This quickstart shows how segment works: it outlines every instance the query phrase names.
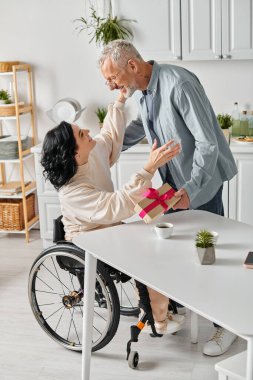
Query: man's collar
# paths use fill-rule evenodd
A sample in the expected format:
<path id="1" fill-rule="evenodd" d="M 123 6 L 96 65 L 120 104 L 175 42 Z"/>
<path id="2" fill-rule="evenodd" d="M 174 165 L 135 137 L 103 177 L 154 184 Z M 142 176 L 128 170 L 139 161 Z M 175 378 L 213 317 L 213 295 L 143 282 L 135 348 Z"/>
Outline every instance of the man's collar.
<path id="1" fill-rule="evenodd" d="M 152 71 L 150 80 L 147 88 L 146 91 L 149 94 L 155 95 L 157 90 L 158 82 L 160 68 L 159 64 L 155 61 L 147 61 L 152 64 Z M 142 91 L 143 97 L 144 95 Z"/>

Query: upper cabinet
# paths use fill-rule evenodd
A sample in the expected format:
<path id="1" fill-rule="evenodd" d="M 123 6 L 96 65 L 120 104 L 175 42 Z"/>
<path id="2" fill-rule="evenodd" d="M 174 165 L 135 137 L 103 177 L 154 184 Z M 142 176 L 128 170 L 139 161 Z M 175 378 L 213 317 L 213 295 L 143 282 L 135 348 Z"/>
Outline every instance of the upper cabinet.
<path id="1" fill-rule="evenodd" d="M 134 34 L 134 44 L 146 60 L 153 59 L 164 61 L 165 60 L 176 60 L 181 59 L 181 37 L 180 14 L 180 0 L 158 0 L 154 1 L 148 0 L 121 0 L 118 3 L 118 9 L 116 10 L 123 18 L 136 20 L 136 23 L 131 23 L 131 28 Z"/>
<path id="2" fill-rule="evenodd" d="M 201 60 L 224 59 L 253 59 L 253 13 L 252 0 L 181 0 L 182 38 L 182 54 L 183 60 Z"/>
<path id="3" fill-rule="evenodd" d="M 223 59 L 253 59 L 253 0 L 222 0 L 222 55 Z"/>
<path id="4" fill-rule="evenodd" d="M 168 61 L 180 59 L 185 60 L 209 60 L 232 59 L 253 59 L 253 0 L 158 0 L 154 1 L 148 0 L 120 0 L 118 7 L 118 13 L 126 18 L 134 19 L 138 22 L 131 25 L 134 33 L 134 44 L 143 55 L 145 59 L 155 59 L 159 61 Z"/>
<path id="5" fill-rule="evenodd" d="M 222 45 L 221 38 L 222 34 L 221 29 L 221 0 L 181 0 L 182 38 L 182 54 L 183 60 L 204 60 L 221 59 L 221 49 Z"/>

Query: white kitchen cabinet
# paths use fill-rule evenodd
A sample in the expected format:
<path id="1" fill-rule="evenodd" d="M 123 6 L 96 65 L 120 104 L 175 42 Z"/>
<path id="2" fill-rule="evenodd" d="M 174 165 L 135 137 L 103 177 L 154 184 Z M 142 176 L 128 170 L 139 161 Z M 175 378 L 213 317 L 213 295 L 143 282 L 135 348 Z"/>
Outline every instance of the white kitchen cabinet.
<path id="1" fill-rule="evenodd" d="M 43 241 L 43 247 L 46 248 L 52 245 L 53 233 L 53 220 L 60 216 L 61 212 L 59 200 L 57 192 L 54 188 L 49 181 L 45 181 L 42 172 L 42 167 L 40 163 L 41 155 L 41 145 L 38 145 L 34 147 L 33 146 L 32 150 L 34 154 L 35 162 L 36 180 L 37 186 L 38 206 L 39 210 L 40 230 L 40 234 Z"/>
<path id="2" fill-rule="evenodd" d="M 51 197 L 39 196 L 39 203 L 40 225 L 40 233 L 44 243 L 43 246 L 46 247 L 52 244 L 53 232 L 53 220 L 57 218 L 57 217 L 61 215 L 61 211 L 58 196 L 54 197 Z"/>
<path id="3" fill-rule="evenodd" d="M 222 0 L 222 59 L 253 59 L 253 0 Z"/>
<path id="4" fill-rule="evenodd" d="M 253 146 L 251 145 L 244 146 L 243 149 L 236 143 L 232 143 L 231 148 L 237 165 L 238 171 L 238 175 L 231 180 L 229 186 L 229 217 L 238 221 L 244 222 L 253 225 Z"/>
<path id="5" fill-rule="evenodd" d="M 204 60 L 227 59 L 253 59 L 253 13 L 252 0 L 181 0 L 182 36 L 182 60 Z"/>
<path id="6" fill-rule="evenodd" d="M 131 23 L 131 28 L 134 34 L 134 39 L 133 43 L 142 55 L 145 60 L 154 59 L 160 61 L 181 59 L 181 42 L 180 19 L 180 0 L 158 0 L 154 1 L 146 0 L 120 0 L 115 11 L 121 16 L 127 19 L 137 20 L 137 23 Z"/>
<path id="7" fill-rule="evenodd" d="M 122 153 L 120 159 L 114 167 L 114 181 L 115 187 L 119 189 L 123 187 L 124 184 L 128 182 L 131 177 L 131 175 L 139 170 L 144 166 L 147 161 L 149 147 L 141 144 L 138 148 L 132 149 L 130 151 Z M 162 181 L 158 172 L 157 171 L 153 179 L 152 184 L 154 188 L 158 188 L 162 185 Z M 141 220 L 137 214 L 132 217 L 126 220 L 125 222 L 129 222 Z"/>
<path id="8" fill-rule="evenodd" d="M 136 20 L 136 23 L 131 23 L 130 26 L 134 34 L 134 38 L 133 43 L 143 56 L 144 60 L 154 59 L 158 61 L 189 60 L 253 59 L 253 0 L 158 0 L 154 1 L 148 0 L 122 0 L 119 2 L 114 1 L 115 13 L 125 18 L 129 19 Z"/>
<path id="9" fill-rule="evenodd" d="M 221 59 L 221 0 L 181 0 L 182 33 L 182 56 L 183 60 L 206 60 Z"/>
<path id="10" fill-rule="evenodd" d="M 145 150 L 137 152 L 133 152 L 129 151 L 129 152 L 122 153 L 120 159 L 115 167 L 116 171 L 117 179 L 116 185 L 118 189 L 122 188 L 125 183 L 128 182 L 132 174 L 141 169 L 146 164 L 148 155 L 148 150 L 145 146 Z M 154 187 L 158 187 L 162 185 L 162 182 L 159 173 L 157 172 L 154 177 L 152 183 Z"/>

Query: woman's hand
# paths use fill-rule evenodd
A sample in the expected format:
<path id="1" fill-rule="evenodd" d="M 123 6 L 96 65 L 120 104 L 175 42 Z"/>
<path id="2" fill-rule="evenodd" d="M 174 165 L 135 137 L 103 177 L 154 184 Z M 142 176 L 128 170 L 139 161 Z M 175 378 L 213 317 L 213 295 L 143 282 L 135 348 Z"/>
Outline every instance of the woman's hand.
<path id="1" fill-rule="evenodd" d="M 122 92 L 120 90 L 118 96 L 117 101 L 118 101 L 122 103 L 125 103 L 126 102 L 126 98 Z"/>
<path id="2" fill-rule="evenodd" d="M 180 144 L 173 145 L 174 141 L 170 140 L 165 144 L 157 149 L 157 140 L 155 140 L 151 150 L 147 164 L 144 167 L 144 169 L 152 174 L 154 174 L 157 169 L 165 164 L 181 152 L 181 148 Z"/>

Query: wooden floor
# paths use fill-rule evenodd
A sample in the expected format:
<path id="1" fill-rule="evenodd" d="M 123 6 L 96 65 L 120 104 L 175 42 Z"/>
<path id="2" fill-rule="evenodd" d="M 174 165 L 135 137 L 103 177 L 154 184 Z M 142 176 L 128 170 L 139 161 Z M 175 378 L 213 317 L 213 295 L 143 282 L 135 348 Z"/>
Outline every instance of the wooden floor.
<path id="1" fill-rule="evenodd" d="M 25 243 L 23 235 L 0 235 L 0 380 L 77 380 L 81 378 L 81 355 L 67 350 L 58 345 L 47 336 L 38 325 L 30 310 L 27 294 L 27 281 L 30 268 L 35 257 L 41 252 L 42 246 L 38 231 L 32 231 L 31 236 L 32 240 L 29 244 Z M 185 328 L 175 335 L 170 335 L 154 339 L 145 334 L 141 334 L 139 343 L 132 345 L 133 349 L 138 351 L 140 356 L 139 370 L 133 370 L 129 368 L 125 359 L 126 342 L 129 338 L 129 326 L 136 319 L 125 317 L 121 318 L 119 330 L 112 342 L 102 350 L 92 355 L 91 380 L 147 379 L 174 380 L 217 380 L 218 376 L 214 369 L 215 363 L 246 348 L 245 341 L 238 339 L 226 355 L 216 358 L 205 357 L 202 353 L 202 348 L 206 338 L 208 338 L 212 327 L 211 323 L 201 318 L 200 323 L 200 336 L 199 343 L 195 345 L 190 343 L 189 320 L 189 314 L 187 314 L 187 323 Z"/>

